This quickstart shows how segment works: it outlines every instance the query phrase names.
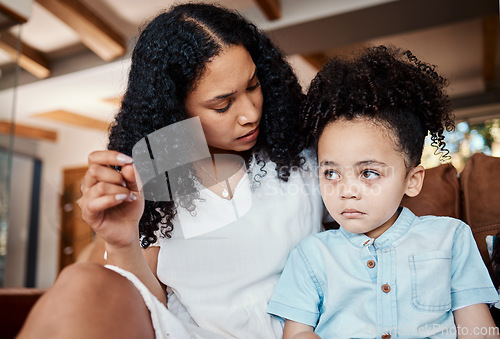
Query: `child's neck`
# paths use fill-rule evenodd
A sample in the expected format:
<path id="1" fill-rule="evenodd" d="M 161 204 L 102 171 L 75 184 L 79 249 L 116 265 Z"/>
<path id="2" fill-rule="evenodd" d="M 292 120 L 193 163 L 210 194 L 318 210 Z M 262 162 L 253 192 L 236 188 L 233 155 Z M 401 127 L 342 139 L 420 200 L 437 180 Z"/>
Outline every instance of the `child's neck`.
<path id="1" fill-rule="evenodd" d="M 371 238 L 376 239 L 391 227 L 396 221 L 400 213 L 400 209 L 397 209 L 391 217 L 391 218 L 384 223 L 378 227 L 364 234 L 367 236 Z"/>

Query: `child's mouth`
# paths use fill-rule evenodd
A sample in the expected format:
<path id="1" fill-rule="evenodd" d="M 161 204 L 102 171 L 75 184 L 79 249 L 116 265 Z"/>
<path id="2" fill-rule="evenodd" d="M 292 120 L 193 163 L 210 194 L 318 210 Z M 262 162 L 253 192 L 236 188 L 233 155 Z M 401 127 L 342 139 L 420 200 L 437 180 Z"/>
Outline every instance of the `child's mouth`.
<path id="1" fill-rule="evenodd" d="M 362 212 L 354 209 L 346 209 L 341 212 L 341 215 L 346 218 L 357 218 L 362 216 L 366 214 Z"/>

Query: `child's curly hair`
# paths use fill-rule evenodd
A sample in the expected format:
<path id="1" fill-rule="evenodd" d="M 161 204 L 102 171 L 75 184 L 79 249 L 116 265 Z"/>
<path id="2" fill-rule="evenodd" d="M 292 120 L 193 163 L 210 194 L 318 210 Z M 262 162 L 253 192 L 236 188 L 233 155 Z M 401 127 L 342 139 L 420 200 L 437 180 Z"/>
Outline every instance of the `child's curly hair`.
<path id="1" fill-rule="evenodd" d="M 307 144 L 310 145 L 317 141 L 323 130 L 330 123 L 341 118 L 350 120 L 356 118 L 363 117 L 374 119 L 393 131 L 397 139 L 397 144 L 406 156 L 407 167 L 414 167 L 420 163 L 425 138 L 429 131 L 436 152 L 440 152 L 442 157 L 447 156 L 443 133 L 445 129 L 449 131 L 453 130 L 454 124 L 448 97 L 444 91 L 447 81 L 435 72 L 435 67 L 418 60 L 410 51 L 379 46 L 366 49 L 361 55 L 352 60 L 334 58 L 322 69 L 312 81 L 302 110 L 304 134 L 308 136 Z"/>
<path id="2" fill-rule="evenodd" d="M 121 107 L 110 130 L 108 149 L 131 155 L 133 146 L 141 139 L 156 130 L 188 118 L 184 103 L 189 92 L 194 90 L 208 63 L 228 46 L 243 46 L 248 50 L 255 64 L 263 95 L 263 110 L 257 142 L 251 151 L 255 156 L 258 164 L 262 166 L 269 160 L 276 164 L 277 177 L 286 182 L 292 169 L 300 167 L 303 161 L 300 153 L 303 148 L 303 140 L 300 136 L 299 112 L 304 96 L 295 75 L 281 52 L 268 37 L 237 13 L 213 5 L 190 3 L 175 6 L 169 11 L 161 14 L 148 24 L 141 34 L 134 49 L 127 88 Z M 147 247 L 157 240 L 155 233 L 160 227 L 162 235 L 169 237 L 173 227 L 172 220 L 177 212 L 173 202 L 158 202 L 146 201 L 145 210 L 139 224 L 142 246 Z M 192 196 L 184 196 L 180 202 L 180 206 L 190 211 L 195 209 Z"/>

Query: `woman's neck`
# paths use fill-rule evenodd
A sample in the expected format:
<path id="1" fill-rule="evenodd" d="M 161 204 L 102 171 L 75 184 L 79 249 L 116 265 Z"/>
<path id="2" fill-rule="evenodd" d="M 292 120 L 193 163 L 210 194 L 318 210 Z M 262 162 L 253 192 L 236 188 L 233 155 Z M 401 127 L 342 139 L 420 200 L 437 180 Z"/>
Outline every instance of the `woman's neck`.
<path id="1" fill-rule="evenodd" d="M 211 157 L 194 162 L 194 167 L 196 171 L 198 181 L 203 185 L 221 197 L 227 199 L 231 199 L 235 188 L 237 184 L 245 173 L 245 162 L 239 153 L 223 153 L 211 154 Z"/>
<path id="2" fill-rule="evenodd" d="M 245 163 L 249 163 L 248 162 L 253 152 L 253 149 L 241 152 L 231 150 L 227 150 L 213 147 L 212 146 L 208 146 L 209 151 L 213 158 L 215 154 L 230 154 L 239 156 L 244 159 Z"/>

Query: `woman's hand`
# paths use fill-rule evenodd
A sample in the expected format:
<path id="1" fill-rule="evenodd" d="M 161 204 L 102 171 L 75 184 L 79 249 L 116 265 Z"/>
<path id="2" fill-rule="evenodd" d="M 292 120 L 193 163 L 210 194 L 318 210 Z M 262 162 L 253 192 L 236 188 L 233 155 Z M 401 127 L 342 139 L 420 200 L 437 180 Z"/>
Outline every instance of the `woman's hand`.
<path id="1" fill-rule="evenodd" d="M 105 247 L 108 253 L 107 263 L 119 267 L 132 273 L 143 282 L 160 301 L 166 304 L 166 294 L 164 289 L 150 269 L 147 263 L 151 263 L 153 270 L 157 262 L 153 256 L 158 254 L 158 250 L 148 251 L 148 261 L 144 257 L 140 246 L 138 224 L 144 210 L 144 199 L 139 193 L 135 171 L 131 158 L 115 151 L 96 151 L 89 155 L 89 166 L 81 187 L 82 197 L 77 201 L 82 210 L 82 217 L 105 242 Z M 120 173 L 109 166 L 121 166 Z"/>
<path id="2" fill-rule="evenodd" d="M 139 245 L 138 224 L 144 209 L 144 200 L 139 193 L 132 158 L 115 151 L 97 151 L 90 154 L 88 158 L 89 166 L 81 187 L 82 197 L 77 201 L 82 210 L 82 217 L 105 242 L 114 249 L 118 249 Z M 109 166 L 121 166 L 120 173 Z"/>

